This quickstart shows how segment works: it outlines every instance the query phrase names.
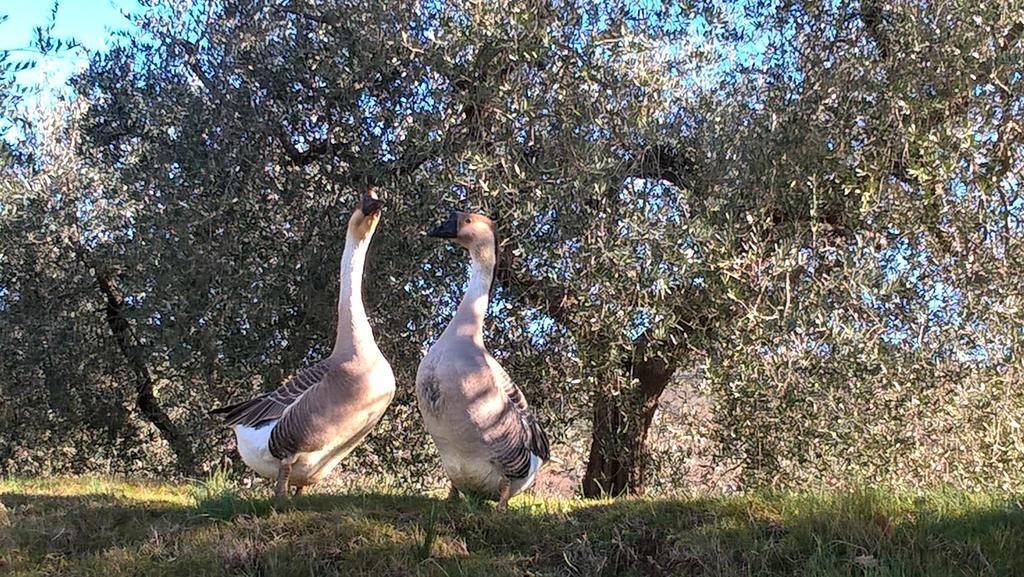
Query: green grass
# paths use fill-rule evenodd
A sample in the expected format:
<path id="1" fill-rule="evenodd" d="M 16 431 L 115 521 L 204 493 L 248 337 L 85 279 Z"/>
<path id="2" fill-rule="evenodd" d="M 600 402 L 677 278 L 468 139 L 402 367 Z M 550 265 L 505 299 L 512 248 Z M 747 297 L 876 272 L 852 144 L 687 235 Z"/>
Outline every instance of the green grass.
<path id="1" fill-rule="evenodd" d="M 263 490 L 248 492 L 234 488 L 226 475 L 220 474 L 201 484 L 183 485 L 73 478 L 52 480 L 0 479 L 0 575 L 226 575 L 523 576 L 529 575 L 894 576 L 1024 575 L 1024 510 L 1015 496 L 941 491 L 919 494 L 881 492 L 780 494 L 711 498 L 576 501 L 517 498 L 507 513 L 499 515 L 491 504 L 466 501 L 451 503 L 435 498 L 384 491 L 314 494 L 298 498 L 287 508 L 276 508 Z"/>

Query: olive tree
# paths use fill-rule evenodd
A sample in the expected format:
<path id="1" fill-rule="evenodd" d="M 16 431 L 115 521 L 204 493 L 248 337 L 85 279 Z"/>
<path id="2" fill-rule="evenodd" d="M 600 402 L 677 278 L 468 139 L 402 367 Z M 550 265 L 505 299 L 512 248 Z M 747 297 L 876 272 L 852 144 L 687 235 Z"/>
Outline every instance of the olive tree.
<path id="1" fill-rule="evenodd" d="M 148 12 L 138 38 L 97 58 L 78 86 L 90 100 L 86 150 L 99 166 L 115 167 L 130 209 L 133 241 L 119 247 L 117 281 L 133 298 L 133 325 L 151 349 L 152 364 L 167 372 L 169 401 L 183 407 L 265 389 L 308 358 L 322 353 L 333 328 L 333 282 L 346 214 L 361 187 L 377 185 L 387 193 L 387 213 L 371 259 L 367 296 L 381 343 L 404 384 L 388 428 L 397 433 L 411 426 L 418 436 L 394 435 L 376 439 L 377 448 L 423 455 L 427 443 L 398 443 L 399 438 L 421 438 L 410 401 L 412 376 L 421 350 L 442 328 L 462 280 L 458 258 L 422 241 L 422 231 L 453 205 L 474 208 L 495 215 L 506 238 L 492 337 L 543 414 L 575 417 L 629 383 L 608 374 L 619 372 L 621 343 L 633 340 L 623 323 L 642 328 L 635 302 L 615 310 L 607 305 L 639 285 L 630 260 L 639 242 L 617 233 L 623 217 L 644 223 L 643 190 L 663 177 L 685 187 L 696 167 L 682 153 L 689 116 L 662 96 L 680 87 L 681 76 L 659 74 L 674 56 L 664 45 L 672 33 L 669 19 L 635 14 L 630 6 L 511 3 L 502 10 L 470 3 L 392 5 L 370 2 L 314 7 L 296 4 L 266 5 L 227 2 L 210 6 L 166 3 Z M 664 214 L 678 213 L 666 188 Z M 603 278 L 600 299 L 585 298 Z M 665 250 L 674 250 L 671 233 L 664 234 Z M 195 411 L 182 417 L 187 423 L 202 419 Z"/>
<path id="2" fill-rule="evenodd" d="M 227 451 L 205 407 L 266 389 L 329 348 L 334 326 L 337 266 L 348 212 L 367 185 L 385 192 L 385 214 L 367 265 L 366 299 L 379 344 L 398 376 L 399 396 L 358 462 L 409 483 L 424 482 L 436 466 L 411 399 L 418 358 L 447 322 L 465 280 L 463 255 L 423 239 L 422 232 L 455 205 L 495 217 L 504 240 L 487 337 L 557 439 L 586 422 L 592 435 L 583 494 L 643 492 L 648 454 L 646 437 L 664 391 L 681 372 L 701 374 L 721 458 L 737 461 L 749 486 L 850 477 L 1018 484 L 1020 456 L 1006 435 L 1022 417 L 1019 385 L 1020 307 L 1012 282 L 1020 269 L 1021 21 L 1007 3 L 973 6 L 750 2 L 746 4 L 512 1 L 496 3 L 335 1 L 327 3 L 165 0 L 140 13 L 137 31 L 94 60 L 75 82 L 83 112 L 74 125 L 75 174 L 92 174 L 102 185 L 70 180 L 63 213 L 44 203 L 22 222 L 36 229 L 59 213 L 72 233 L 38 232 L 39 246 L 74 253 L 83 289 L 75 337 L 89 341 L 87 383 L 136 384 L 133 408 L 162 439 L 183 472 L 210 465 Z M 104 218 L 75 219 L 71 215 L 98 207 Z M 15 375 L 28 361 L 3 369 Z"/>

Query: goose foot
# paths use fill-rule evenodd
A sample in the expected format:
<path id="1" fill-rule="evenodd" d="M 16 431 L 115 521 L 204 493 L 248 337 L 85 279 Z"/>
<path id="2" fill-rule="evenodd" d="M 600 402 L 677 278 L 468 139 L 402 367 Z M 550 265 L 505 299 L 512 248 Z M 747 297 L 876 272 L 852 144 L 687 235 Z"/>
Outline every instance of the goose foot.
<path id="1" fill-rule="evenodd" d="M 459 498 L 459 491 L 454 485 L 450 485 L 449 492 L 447 498 L 448 502 L 456 502 Z"/>
<path id="2" fill-rule="evenodd" d="M 282 460 L 279 469 L 275 493 L 275 499 L 280 502 L 287 502 L 289 498 L 288 488 L 289 484 L 289 479 L 292 467 L 294 461 L 294 457 L 289 457 Z"/>
<path id="3" fill-rule="evenodd" d="M 508 507 L 508 501 L 510 497 L 510 481 L 506 478 L 502 478 L 499 488 L 499 498 L 495 509 L 500 512 L 506 511 Z"/>

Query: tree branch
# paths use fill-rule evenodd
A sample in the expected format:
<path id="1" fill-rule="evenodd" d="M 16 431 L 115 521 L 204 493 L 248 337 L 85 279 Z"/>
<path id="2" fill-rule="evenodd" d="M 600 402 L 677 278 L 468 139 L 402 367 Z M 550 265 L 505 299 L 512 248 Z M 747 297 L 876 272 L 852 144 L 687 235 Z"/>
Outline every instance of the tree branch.
<path id="1" fill-rule="evenodd" d="M 339 26 L 340 20 L 337 16 L 328 14 L 326 15 L 309 13 L 292 6 L 277 6 L 273 8 L 280 12 L 291 14 L 321 24 L 329 26 Z"/>
<path id="2" fill-rule="evenodd" d="M 175 39 L 174 43 L 182 48 L 186 54 L 185 62 L 190 71 L 197 77 L 202 85 L 212 94 L 216 94 L 219 92 L 213 84 L 212 80 L 209 78 L 199 64 L 198 57 L 198 49 L 195 43 L 182 39 Z"/>
<path id="3" fill-rule="evenodd" d="M 300 151 L 294 143 L 286 127 L 282 124 L 277 129 L 276 136 L 291 164 L 295 166 L 305 166 L 312 163 L 320 157 L 327 154 L 337 148 L 332 146 L 329 136 L 313 142 L 304 150 Z"/>
<path id="4" fill-rule="evenodd" d="M 683 152 L 678 146 L 659 144 L 646 149 L 639 158 L 634 160 L 626 176 L 630 178 L 640 178 L 665 181 L 683 190 L 691 190 L 696 183 L 699 172 L 699 165 L 693 157 Z"/>
<path id="5" fill-rule="evenodd" d="M 146 420 L 155 426 L 175 454 L 180 470 L 187 473 L 195 472 L 195 457 L 187 438 L 183 435 L 162 408 L 155 394 L 155 381 L 145 361 L 140 342 L 134 334 L 128 321 L 123 315 L 124 299 L 114 280 L 112 272 L 96 269 L 97 286 L 105 299 L 105 319 L 119 349 L 127 361 L 130 369 L 135 375 L 136 405 Z"/>

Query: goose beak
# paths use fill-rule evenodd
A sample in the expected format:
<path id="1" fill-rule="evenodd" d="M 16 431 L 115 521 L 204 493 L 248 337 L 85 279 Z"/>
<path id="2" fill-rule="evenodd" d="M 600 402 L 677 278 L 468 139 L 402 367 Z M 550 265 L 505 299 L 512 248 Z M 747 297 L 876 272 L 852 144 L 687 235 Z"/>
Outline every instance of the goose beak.
<path id="1" fill-rule="evenodd" d="M 361 206 L 361 210 L 365 216 L 369 217 L 378 212 L 383 204 L 381 200 L 367 196 L 362 201 Z"/>
<path id="2" fill-rule="evenodd" d="M 458 234 L 458 214 L 452 211 L 446 221 L 436 227 L 427 233 L 428 236 L 438 238 L 455 238 Z"/>

